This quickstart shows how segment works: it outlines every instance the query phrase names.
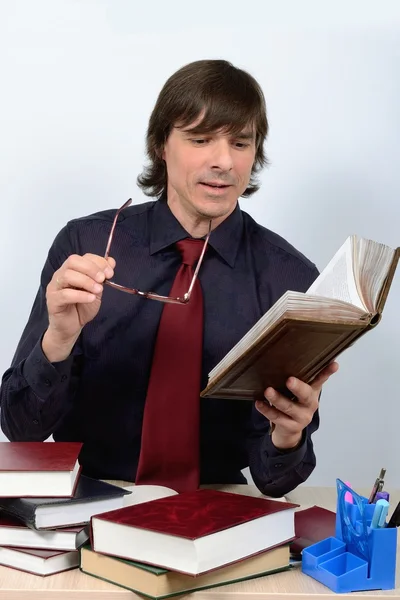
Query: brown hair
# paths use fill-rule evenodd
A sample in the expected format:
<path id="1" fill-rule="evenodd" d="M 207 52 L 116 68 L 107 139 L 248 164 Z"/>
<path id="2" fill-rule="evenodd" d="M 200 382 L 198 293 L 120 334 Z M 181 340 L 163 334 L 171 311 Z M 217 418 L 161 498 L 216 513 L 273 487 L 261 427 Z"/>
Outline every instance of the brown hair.
<path id="1" fill-rule="evenodd" d="M 242 195 L 249 196 L 259 189 L 255 176 L 268 162 L 263 148 L 268 132 L 268 125 L 264 95 L 257 81 L 248 73 L 223 60 L 199 60 L 186 65 L 173 74 L 163 86 L 150 117 L 146 138 L 146 153 L 150 163 L 137 178 L 138 185 L 147 196 L 159 197 L 166 192 L 167 180 L 166 165 L 161 156 L 163 148 L 173 126 L 186 127 L 195 121 L 204 110 L 204 116 L 200 124 L 192 129 L 193 133 L 208 133 L 222 129 L 229 133 L 238 134 L 249 124 L 254 126 L 256 135 L 256 153 L 249 185 Z"/>

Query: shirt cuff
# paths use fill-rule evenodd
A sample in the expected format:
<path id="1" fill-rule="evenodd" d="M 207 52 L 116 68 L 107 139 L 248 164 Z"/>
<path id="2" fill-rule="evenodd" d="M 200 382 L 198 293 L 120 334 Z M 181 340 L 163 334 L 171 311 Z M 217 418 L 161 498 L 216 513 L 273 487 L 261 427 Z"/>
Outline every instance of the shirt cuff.
<path id="1" fill-rule="evenodd" d="M 273 443 L 270 434 L 265 435 L 261 449 L 263 461 L 268 473 L 275 479 L 283 475 L 288 471 L 292 470 L 302 462 L 306 453 L 307 447 L 307 430 L 305 429 L 302 434 L 302 438 L 299 445 L 292 449 L 285 450 L 276 448 Z"/>
<path id="2" fill-rule="evenodd" d="M 60 391 L 60 385 L 63 388 L 69 384 L 73 359 L 71 354 L 66 360 L 55 363 L 50 363 L 44 354 L 42 348 L 42 336 L 36 344 L 24 363 L 22 371 L 24 378 L 32 390 L 39 400 L 45 401 L 53 394 L 55 390 Z"/>

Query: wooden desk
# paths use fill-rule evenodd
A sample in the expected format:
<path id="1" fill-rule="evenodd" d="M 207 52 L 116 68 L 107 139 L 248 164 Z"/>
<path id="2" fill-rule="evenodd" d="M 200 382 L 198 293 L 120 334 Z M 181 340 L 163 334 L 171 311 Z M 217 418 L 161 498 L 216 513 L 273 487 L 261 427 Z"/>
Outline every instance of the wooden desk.
<path id="1" fill-rule="evenodd" d="M 46 577 L 35 576 L 5 567 L 0 567 L 0 600 L 133 600 L 143 598 L 134 593 L 82 573 L 77 569 Z M 198 600 L 246 600 L 269 600 L 273 599 L 288 600 L 305 600 L 308 596 L 315 600 L 323 600 L 334 597 L 339 599 L 350 598 L 354 600 L 359 596 L 366 598 L 381 596 L 400 599 L 400 560 L 398 560 L 397 571 L 397 586 L 395 590 L 376 592 L 362 592 L 338 595 L 315 580 L 302 574 L 299 568 L 265 577 L 184 595 L 179 598 Z M 320 488 L 303 486 L 288 495 L 288 500 L 298 503 L 305 507 L 315 504 L 335 510 L 335 488 Z M 256 496 L 262 496 L 254 486 L 241 486 L 210 486 L 218 489 Z M 391 494 L 392 507 L 400 500 L 400 491 Z M 367 497 L 370 490 L 356 490 Z M 129 485 L 129 482 L 111 482 L 121 485 Z"/>

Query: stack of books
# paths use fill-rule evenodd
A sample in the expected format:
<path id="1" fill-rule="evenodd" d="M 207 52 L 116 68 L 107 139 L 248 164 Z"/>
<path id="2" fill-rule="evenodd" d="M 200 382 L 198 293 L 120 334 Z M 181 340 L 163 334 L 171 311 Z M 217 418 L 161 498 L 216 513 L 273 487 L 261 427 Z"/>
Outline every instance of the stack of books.
<path id="1" fill-rule="evenodd" d="M 295 504 L 207 489 L 181 494 L 161 486 L 135 486 L 128 490 L 82 475 L 78 459 L 82 444 L 58 442 L 0 442 L 0 565 L 43 576 L 79 567 L 83 573 L 153 598 L 161 598 L 258 577 L 289 569 L 290 563 L 289 543 L 295 538 Z"/>
<path id="2" fill-rule="evenodd" d="M 209 489 L 204 489 L 179 494 L 173 490 L 159 486 L 140 485 L 132 487 L 132 495 L 126 498 L 126 507 L 91 517 L 90 542 L 81 549 L 81 570 L 85 573 L 147 596 L 158 599 L 263 576 L 290 569 L 289 543 L 295 538 L 294 518 L 296 505 L 288 502 L 254 497 Z"/>
<path id="3" fill-rule="evenodd" d="M 126 490 L 82 475 L 78 459 L 82 444 L 58 442 L 0 442 L 0 565 L 6 566 L 44 576 L 78 567 L 80 563 L 80 547 L 88 541 L 91 515 L 123 507 Z"/>

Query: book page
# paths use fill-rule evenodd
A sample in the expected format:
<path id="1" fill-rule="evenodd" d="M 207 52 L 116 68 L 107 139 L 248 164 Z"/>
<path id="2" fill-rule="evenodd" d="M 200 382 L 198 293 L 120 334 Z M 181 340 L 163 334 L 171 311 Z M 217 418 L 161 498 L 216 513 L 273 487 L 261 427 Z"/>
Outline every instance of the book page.
<path id="1" fill-rule="evenodd" d="M 394 257 L 395 251 L 387 246 L 383 244 L 370 240 L 361 238 L 358 242 L 358 250 L 360 270 L 360 280 L 363 296 L 370 312 L 374 312 L 377 308 L 377 302 Z"/>
<path id="2" fill-rule="evenodd" d="M 354 305 L 364 310 L 368 310 L 358 294 L 353 267 L 353 248 L 354 236 L 350 236 L 336 253 L 329 263 L 307 291 L 307 294 L 337 299 Z"/>
<path id="3" fill-rule="evenodd" d="M 132 492 L 133 493 L 124 497 L 124 506 L 138 504 L 178 494 L 175 490 L 164 486 L 158 485 L 128 485 L 123 488 Z"/>

